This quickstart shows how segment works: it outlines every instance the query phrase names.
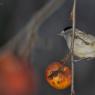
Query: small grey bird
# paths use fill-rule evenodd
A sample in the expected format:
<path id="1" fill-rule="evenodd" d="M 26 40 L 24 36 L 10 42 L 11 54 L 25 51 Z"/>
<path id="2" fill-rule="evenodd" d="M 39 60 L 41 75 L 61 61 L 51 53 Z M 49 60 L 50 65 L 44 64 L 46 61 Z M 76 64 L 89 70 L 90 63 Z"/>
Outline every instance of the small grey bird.
<path id="1" fill-rule="evenodd" d="M 88 34 L 76 28 L 75 34 L 74 47 L 74 55 L 80 58 L 94 58 L 95 56 L 95 36 L 94 36 L 90 34 Z M 70 49 L 71 43 L 72 32 L 72 28 L 67 29 L 63 30 L 60 34 L 57 35 L 59 35 L 65 38 L 65 39 L 67 43 L 68 48 Z"/>

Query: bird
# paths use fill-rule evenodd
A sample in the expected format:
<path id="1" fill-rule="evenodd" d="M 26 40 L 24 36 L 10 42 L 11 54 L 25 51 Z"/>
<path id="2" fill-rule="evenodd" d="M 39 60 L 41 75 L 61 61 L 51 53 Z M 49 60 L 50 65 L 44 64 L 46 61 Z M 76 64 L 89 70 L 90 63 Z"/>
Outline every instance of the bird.
<path id="1" fill-rule="evenodd" d="M 74 55 L 79 58 L 82 59 L 87 59 L 92 58 L 90 59 L 95 58 L 95 36 L 91 34 L 89 34 L 85 32 L 80 30 L 81 29 L 76 28 L 75 30 L 74 45 L 74 50 L 73 48 L 74 52 Z M 66 28 L 59 33 L 58 36 L 59 34 L 62 38 L 63 36 L 66 41 L 68 47 L 70 50 L 71 45 L 72 31 L 72 27 L 68 27 Z"/>

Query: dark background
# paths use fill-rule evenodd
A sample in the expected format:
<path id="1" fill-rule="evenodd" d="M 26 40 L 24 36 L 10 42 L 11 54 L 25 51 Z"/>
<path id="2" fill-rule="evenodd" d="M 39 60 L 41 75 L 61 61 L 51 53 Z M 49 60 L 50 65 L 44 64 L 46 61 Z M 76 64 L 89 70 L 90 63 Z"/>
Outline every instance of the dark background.
<path id="1" fill-rule="evenodd" d="M 69 13 L 71 9 L 72 3 L 73 0 L 65 0 L 64 4 L 52 15 L 48 18 L 40 28 L 39 30 L 39 34 L 42 39 L 38 44 L 34 50 L 32 54 L 32 61 L 38 75 L 40 79 L 39 82 L 39 88 L 38 95 L 69 95 L 70 91 L 70 89 L 68 89 L 64 91 L 58 91 L 50 87 L 47 83 L 44 78 L 44 71 L 48 64 L 56 59 L 61 59 L 68 49 L 65 41 L 64 38 L 62 38 L 55 35 L 60 32 L 66 27 L 70 25 L 70 23 L 68 19 Z M 41 7 L 44 7 L 42 6 L 50 1 L 50 0 L 7 0 L 0 0 L 1 4 L 2 3 L 0 7 L 0 46 L 4 45 L 9 39 L 13 36 L 28 22 L 31 17 L 32 19 L 33 14 L 40 10 Z M 93 61 L 84 61 L 79 63 L 75 63 L 75 86 L 77 95 L 95 95 L 95 73 L 94 75 L 95 69 L 95 60 L 91 60 Z M 92 34 L 95 35 L 95 7 L 94 9 L 95 4 L 95 0 L 77 0 L 77 27 L 82 30 Z M 42 41 L 45 40 L 46 40 L 47 38 L 47 44 Z"/>

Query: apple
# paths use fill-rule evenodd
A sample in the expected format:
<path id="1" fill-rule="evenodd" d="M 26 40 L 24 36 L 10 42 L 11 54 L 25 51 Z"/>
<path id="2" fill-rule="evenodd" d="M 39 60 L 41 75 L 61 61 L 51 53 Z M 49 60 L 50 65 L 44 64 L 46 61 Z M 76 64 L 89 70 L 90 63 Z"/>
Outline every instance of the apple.
<path id="1" fill-rule="evenodd" d="M 56 61 L 52 63 L 46 68 L 46 70 L 45 74 L 46 80 L 49 84 L 50 86 L 54 88 L 59 90 L 63 90 L 71 86 L 71 75 L 72 77 L 71 73 L 71 69 L 67 66 L 65 66 L 63 62 L 59 61 Z"/>

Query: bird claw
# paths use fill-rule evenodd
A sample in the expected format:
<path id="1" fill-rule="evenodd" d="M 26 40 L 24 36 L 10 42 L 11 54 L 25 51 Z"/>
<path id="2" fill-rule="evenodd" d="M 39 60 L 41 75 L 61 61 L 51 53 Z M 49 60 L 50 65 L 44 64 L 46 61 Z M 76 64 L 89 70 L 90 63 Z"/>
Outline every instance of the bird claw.
<path id="1" fill-rule="evenodd" d="M 85 60 L 89 61 L 95 59 L 93 58 L 89 58 L 91 57 L 87 58 L 84 58 L 76 60 L 73 61 L 75 62 L 79 62 Z"/>

